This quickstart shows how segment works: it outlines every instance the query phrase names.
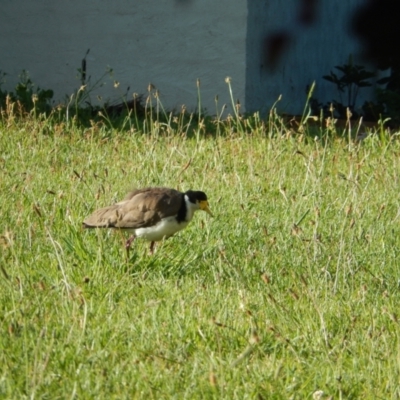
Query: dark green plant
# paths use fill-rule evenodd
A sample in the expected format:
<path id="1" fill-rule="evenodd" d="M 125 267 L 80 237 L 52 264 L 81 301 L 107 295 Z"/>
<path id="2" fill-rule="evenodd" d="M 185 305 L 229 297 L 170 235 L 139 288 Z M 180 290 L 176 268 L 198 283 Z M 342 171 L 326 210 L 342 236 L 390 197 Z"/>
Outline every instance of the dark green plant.
<path id="1" fill-rule="evenodd" d="M 23 70 L 19 77 L 20 79 L 13 92 L 10 92 L 1 90 L 1 86 L 4 82 L 5 73 L 1 74 L 2 79 L 0 81 L 0 108 L 4 108 L 7 96 L 9 96 L 12 102 L 18 102 L 25 113 L 34 110 L 39 113 L 48 113 L 52 110 L 51 101 L 54 94 L 53 90 L 47 89 L 42 89 L 38 86 L 36 90 L 34 85 L 27 72 Z"/>
<path id="2" fill-rule="evenodd" d="M 336 111 L 341 117 L 345 117 L 347 112 L 347 107 L 355 117 L 357 116 L 356 109 L 356 103 L 360 88 L 373 86 L 369 80 L 375 76 L 374 72 L 366 70 L 365 67 L 358 65 L 354 65 L 350 57 L 349 63 L 341 66 L 335 66 L 335 69 L 341 72 L 341 76 L 331 71 L 329 75 L 324 75 L 323 79 L 327 80 L 335 85 L 339 94 L 339 101 L 335 100 L 332 103 Z"/>
<path id="3" fill-rule="evenodd" d="M 367 121 L 377 121 L 383 117 L 384 119 L 386 113 L 386 109 L 384 105 L 381 101 L 377 100 L 379 101 L 365 101 L 362 107 L 362 115 L 364 120 Z"/>
<path id="4" fill-rule="evenodd" d="M 398 124 L 400 121 L 400 94 L 398 91 L 387 89 L 383 89 L 377 88 L 377 96 L 378 102 L 384 106 L 384 110 L 385 116 L 391 119 L 392 123 Z"/>

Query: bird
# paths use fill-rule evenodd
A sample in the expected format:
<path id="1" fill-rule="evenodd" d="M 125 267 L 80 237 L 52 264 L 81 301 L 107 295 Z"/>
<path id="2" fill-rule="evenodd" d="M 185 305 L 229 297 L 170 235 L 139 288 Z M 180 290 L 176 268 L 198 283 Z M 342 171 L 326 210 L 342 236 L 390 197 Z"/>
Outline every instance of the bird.
<path id="1" fill-rule="evenodd" d="M 174 189 L 162 187 L 148 187 L 131 191 L 123 200 L 113 205 L 102 208 L 95 211 L 83 221 L 83 228 L 112 228 L 130 232 L 132 234 L 126 242 L 125 247 L 129 256 L 129 250 L 132 243 L 137 237 L 150 241 L 150 254 L 154 253 L 155 242 L 167 239 L 186 227 L 192 219 L 195 211 L 202 210 L 213 216 L 209 206 L 207 195 L 202 191 L 189 190 L 184 193 Z"/>

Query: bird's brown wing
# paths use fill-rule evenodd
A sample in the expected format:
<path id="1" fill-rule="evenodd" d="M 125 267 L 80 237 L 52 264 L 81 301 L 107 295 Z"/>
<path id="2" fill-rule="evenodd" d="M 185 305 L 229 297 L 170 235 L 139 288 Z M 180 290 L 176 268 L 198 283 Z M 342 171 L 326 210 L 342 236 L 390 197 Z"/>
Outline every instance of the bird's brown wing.
<path id="1" fill-rule="evenodd" d="M 96 211 L 82 222 L 86 228 L 105 227 L 109 227 L 123 229 L 136 229 L 151 226 L 157 223 L 162 219 L 177 214 L 181 206 L 183 199 L 183 194 L 176 190 L 164 188 L 148 188 L 136 190 L 128 194 L 124 200 L 114 205 L 102 208 Z"/>

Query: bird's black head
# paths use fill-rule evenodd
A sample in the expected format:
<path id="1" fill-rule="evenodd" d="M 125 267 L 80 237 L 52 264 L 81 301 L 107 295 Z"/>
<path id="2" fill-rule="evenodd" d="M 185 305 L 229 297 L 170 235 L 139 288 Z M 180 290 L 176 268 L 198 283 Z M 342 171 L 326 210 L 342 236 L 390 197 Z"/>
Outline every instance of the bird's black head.
<path id="1" fill-rule="evenodd" d="M 207 196 L 204 192 L 200 191 L 196 191 L 188 190 L 185 194 L 188 198 L 190 202 L 194 204 L 198 204 L 200 210 L 202 210 L 212 215 L 211 211 L 210 211 L 208 202 L 207 197 Z"/>
<path id="2" fill-rule="evenodd" d="M 197 202 L 203 201 L 207 201 L 207 196 L 204 192 L 200 191 L 196 191 L 188 190 L 188 191 L 184 193 L 187 195 L 190 201 L 191 202 L 195 204 Z"/>

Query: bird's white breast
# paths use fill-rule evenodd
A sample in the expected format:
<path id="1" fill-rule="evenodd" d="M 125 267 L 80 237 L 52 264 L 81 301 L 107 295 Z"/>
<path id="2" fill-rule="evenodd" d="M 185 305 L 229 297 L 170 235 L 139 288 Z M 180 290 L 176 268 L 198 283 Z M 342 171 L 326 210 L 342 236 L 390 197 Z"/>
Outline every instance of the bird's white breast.
<path id="1" fill-rule="evenodd" d="M 180 230 L 184 229 L 188 225 L 189 221 L 183 221 L 178 223 L 175 217 L 168 217 L 163 219 L 157 224 L 151 227 L 141 228 L 135 230 L 135 236 L 143 238 L 149 241 L 159 241 L 163 239 L 171 236 Z"/>

